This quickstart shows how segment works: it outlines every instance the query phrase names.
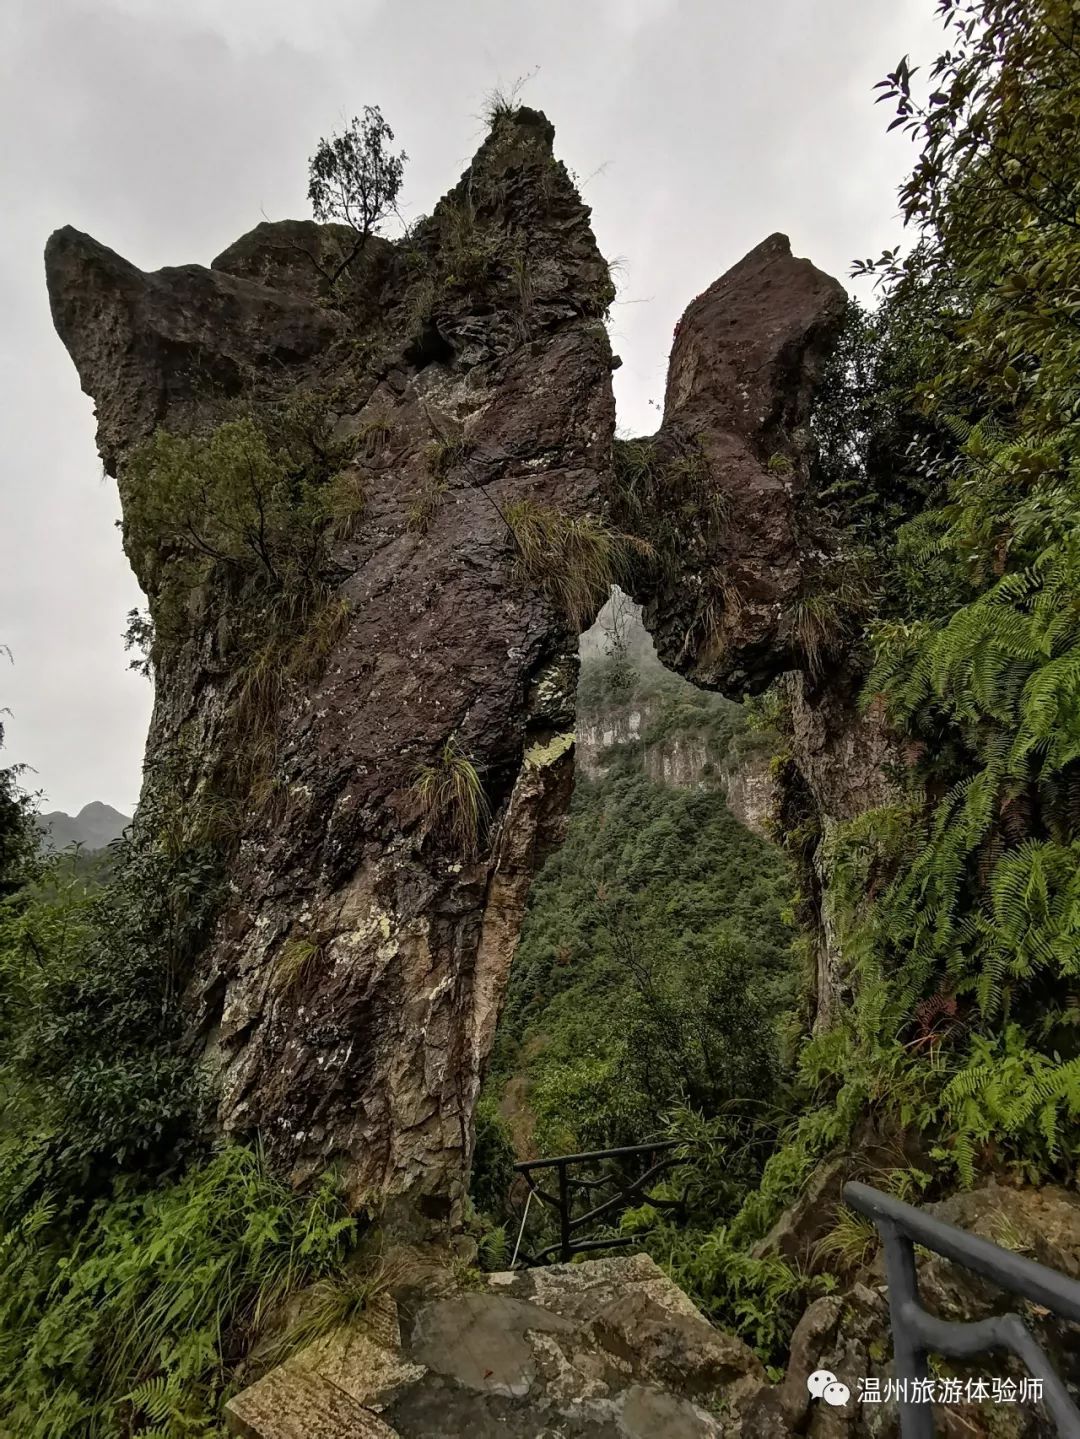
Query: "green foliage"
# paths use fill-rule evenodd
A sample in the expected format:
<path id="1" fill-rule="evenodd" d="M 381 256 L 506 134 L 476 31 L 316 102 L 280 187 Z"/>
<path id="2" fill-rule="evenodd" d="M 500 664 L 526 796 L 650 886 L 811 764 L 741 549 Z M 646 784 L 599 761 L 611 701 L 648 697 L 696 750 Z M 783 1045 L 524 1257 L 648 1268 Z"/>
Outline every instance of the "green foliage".
<path id="1" fill-rule="evenodd" d="M 457 193 L 444 199 L 435 211 L 442 247 L 440 262 L 442 286 L 452 289 L 458 287 L 466 291 L 477 289 L 490 277 L 497 264 L 513 264 L 515 246 L 500 227 L 478 220 L 470 183 L 463 193 Z"/>
<path id="2" fill-rule="evenodd" d="M 446 480 L 431 475 L 421 484 L 409 505 L 406 518 L 407 529 L 415 533 L 426 533 L 439 508 L 443 496 L 449 488 Z"/>
<path id="3" fill-rule="evenodd" d="M 715 693 L 696 688 L 664 668 L 652 653 L 628 655 L 615 645 L 604 656 L 586 658 L 581 664 L 577 694 L 577 712 L 581 723 L 601 726 L 621 709 L 642 711 L 648 718 L 638 742 L 643 749 L 686 738 L 703 738 L 714 761 L 721 764 L 729 755 L 744 754 L 770 743 L 764 733 L 759 737 L 750 733 L 743 707 Z"/>
<path id="4" fill-rule="evenodd" d="M 975 1033 L 962 1067 L 956 1070 L 941 1092 L 939 1106 L 947 1142 L 934 1155 L 955 1165 L 962 1184 L 974 1183 L 976 1158 L 996 1148 L 1016 1157 L 1033 1182 L 1058 1168 L 1064 1160 L 1071 1166 L 1080 1150 L 1075 1137 L 1080 1111 L 1080 1056 L 1063 1062 L 1060 1053 L 1044 1054 L 1032 1045 L 1020 1024 L 1007 1024 L 1001 1034 L 992 1037 Z"/>
<path id="5" fill-rule="evenodd" d="M 483 107 L 483 117 L 492 130 L 501 122 L 513 118 L 520 106 L 520 95 L 525 86 L 535 73 L 535 70 L 517 77 L 512 84 L 506 87 L 495 86 L 485 95 Z"/>
<path id="6" fill-rule="evenodd" d="M 816 513 L 836 530 L 843 549 L 862 556 L 873 569 L 879 605 L 889 612 L 910 613 L 914 600 L 911 574 L 899 573 L 894 560 L 898 528 L 941 501 L 950 442 L 946 428 L 921 410 L 913 392 L 921 373 L 921 358 L 928 342 L 936 344 L 943 325 L 941 287 L 926 279 L 901 298 L 886 295 L 872 312 L 850 299 L 836 345 L 825 365 L 815 396 L 811 428 L 817 451 L 809 482 Z M 919 581 L 924 586 L 930 579 L 943 593 L 926 597 L 930 607 L 948 594 L 950 578 L 935 559 L 927 576 L 928 556 L 922 556 Z"/>
<path id="7" fill-rule="evenodd" d="M 642 556 L 672 576 L 680 574 L 689 557 L 707 563 L 726 528 L 730 507 L 707 456 L 696 440 L 668 435 L 661 444 L 651 439 L 615 439 L 613 449 L 613 465 L 616 483 L 611 505 L 616 520 L 632 533 L 648 533 L 651 551 Z"/>
<path id="8" fill-rule="evenodd" d="M 809 1277 L 776 1256 L 756 1258 L 721 1225 L 704 1231 L 691 1228 L 680 1230 L 658 1223 L 660 1216 L 646 1206 L 627 1219 L 625 1227 L 632 1233 L 634 1224 L 646 1225 L 652 1231 L 644 1244 L 715 1322 L 734 1328 L 771 1366 L 774 1379 L 782 1376 L 787 1338 L 809 1301 L 832 1287 L 831 1276 Z"/>
<path id="9" fill-rule="evenodd" d="M 216 637 L 233 682 L 225 687 L 225 731 L 216 747 L 223 769 L 211 778 L 219 808 L 219 834 L 239 829 L 254 792 L 268 787 L 277 757 L 276 720 L 291 687 L 315 677 L 349 624 L 349 606 L 336 590 L 342 574 L 329 554 L 329 539 L 351 537 L 362 519 L 365 496 L 356 472 L 346 466 L 357 439 L 339 446 L 330 438 L 334 422 L 325 397 L 303 393 L 260 428 L 250 418 L 231 421 L 202 436 L 179 437 L 160 431 L 128 459 L 121 480 L 125 506 L 125 544 L 150 603 L 150 620 L 128 633 L 132 642 L 152 641 L 148 661 L 167 664 L 201 631 L 209 605 L 220 605 L 223 617 Z"/>
<path id="10" fill-rule="evenodd" d="M 154 645 L 154 628 L 148 612 L 132 609 L 127 613 L 125 630 L 123 635 L 125 652 L 135 651 L 134 657 L 129 661 L 129 668 L 140 674 L 145 678 L 150 678 L 152 671 L 152 657 Z"/>
<path id="11" fill-rule="evenodd" d="M 597 782 L 578 777 L 567 839 L 535 882 L 500 1024 L 491 1082 L 498 1088 L 512 1072 L 526 1076 L 538 1142 L 545 1153 L 634 1142 L 663 1128 L 671 1106 L 684 1102 L 711 1112 L 735 1095 L 769 1095 L 779 1068 L 772 1040 L 774 1017 L 791 1000 L 788 936 L 780 916 L 787 885 L 783 864 L 765 843 L 738 825 L 718 793 L 670 789 L 650 782 L 625 755 Z"/>
<path id="12" fill-rule="evenodd" d="M 574 517 L 526 498 L 508 505 L 503 513 L 516 545 L 523 577 L 545 593 L 553 605 L 572 627 L 580 631 L 590 623 L 618 580 L 627 578 L 631 557 L 652 554 L 650 543 L 611 528 L 593 516 Z"/>
<path id="13" fill-rule="evenodd" d="M 367 491 L 359 475 L 354 470 L 342 470 L 328 484 L 324 504 L 331 531 L 335 538 L 345 540 L 354 538 L 362 523 L 367 507 Z"/>
<path id="14" fill-rule="evenodd" d="M 355 116 L 344 133 L 321 139 L 309 165 L 309 198 L 316 221 L 338 220 L 350 225 L 362 240 L 377 230 L 381 222 L 393 211 L 401 186 L 407 156 L 404 151 L 396 155 L 387 148 L 393 143 L 394 133 L 384 119 L 379 107 L 365 106 L 362 120 Z"/>
<path id="15" fill-rule="evenodd" d="M 1012 1161 L 1039 1174 L 1063 1173 L 1075 1160 L 1067 1123 L 1075 1113 L 1077 1034 L 1069 1001 L 1077 971 L 1073 896 L 1078 857 L 1075 769 L 1080 755 L 1080 612 L 1077 608 L 1080 439 L 1073 402 L 1080 345 L 1060 280 L 1079 253 L 1075 225 L 1059 202 L 1076 185 L 1059 137 L 1076 120 L 1080 75 L 1071 10 L 1050 0 L 1031 13 L 1014 3 L 969 6 L 973 23 L 948 12 L 956 43 L 931 69 L 936 94 L 923 106 L 911 95 L 911 69 L 903 62 L 884 85 L 903 123 L 923 140 L 923 152 L 900 198 L 920 238 L 905 262 L 890 251 L 879 264 L 894 310 L 930 295 L 937 308 L 936 322 L 907 360 L 911 403 L 950 442 L 934 457 L 916 448 L 912 467 L 940 485 L 941 503 L 902 533 L 895 564 L 901 576 L 929 563 L 951 578 L 937 608 L 915 605 L 872 630 L 875 665 L 866 689 L 913 744 L 918 778 L 940 797 L 871 916 L 865 950 L 886 981 L 869 989 L 887 996 L 878 1009 L 921 1056 L 918 1007 L 946 995 L 958 1019 L 940 1045 L 943 1086 L 926 1122 L 940 1135 L 939 1151 L 970 1184 L 979 1165 Z"/>
<path id="16" fill-rule="evenodd" d="M 473 856 L 485 832 L 490 816 L 490 808 L 478 770 L 452 735 L 445 743 L 436 760 L 418 766 L 412 785 L 412 794 L 422 815 L 422 835 L 435 834 L 462 856 Z"/>
<path id="17" fill-rule="evenodd" d="M 873 1221 L 858 1213 L 845 1207 L 841 1212 L 837 1222 L 818 1244 L 815 1251 L 815 1261 L 834 1260 L 842 1271 L 851 1272 L 859 1268 L 868 1258 L 878 1243 L 877 1231 Z"/>
<path id="18" fill-rule="evenodd" d="M 88 888 L 58 860 L 40 862 L 35 888 L 15 896 L 0 908 L 0 1096 L 4 1117 L 0 1151 L 0 1200 L 44 1191 L 73 1196 L 89 1194 L 118 1168 L 151 1170 L 175 1162 L 189 1142 L 199 1093 L 190 1062 L 179 1054 L 179 992 L 218 908 L 221 881 L 215 854 L 196 842 L 175 848 L 152 830 L 147 816 L 132 837 L 114 844 L 115 870 L 102 888 Z"/>
<path id="19" fill-rule="evenodd" d="M 485 1093 L 477 1104 L 474 1117 L 475 1146 L 473 1155 L 471 1179 L 471 1196 L 477 1208 L 484 1213 L 497 1213 L 502 1206 L 513 1179 L 513 1167 L 516 1157 L 508 1125 L 500 1116 L 493 1096 Z"/>
<path id="20" fill-rule="evenodd" d="M 324 539 L 327 521 L 340 519 L 342 484 L 335 478 L 348 453 L 329 442 L 327 414 L 315 397 L 303 397 L 281 415 L 277 434 L 267 432 L 248 418 L 227 422 L 204 436 L 179 437 L 160 430 L 127 460 L 122 477 L 125 543 L 135 572 L 150 598 L 154 638 L 170 649 L 190 632 L 206 585 L 213 581 L 246 595 L 255 604 L 294 609 L 298 599 L 324 589 L 327 581 Z"/>
<path id="21" fill-rule="evenodd" d="M 886 297 L 874 316 L 851 311 L 814 421 L 821 452 L 814 499 L 852 545 L 872 553 L 880 585 L 866 638 L 873 663 L 863 701 L 883 711 L 905 744 L 907 799 L 801 842 L 798 817 L 787 836 L 794 850 L 820 850 L 833 928 L 850 976 L 853 1005 L 801 1055 L 796 1093 L 802 1108 L 730 1229 L 752 1241 L 828 1146 L 847 1143 L 855 1121 L 869 1114 L 884 1131 L 923 1130 L 939 1167 L 934 1180 L 971 1184 L 986 1170 L 1012 1169 L 1035 1181 L 1075 1174 L 1080 1035 L 1076 1026 L 1078 824 L 1080 621 L 1076 539 L 1080 468 L 1075 392 L 1080 349 L 1065 276 L 1076 263 L 1075 180 L 1059 137 L 1075 124 L 1080 84 L 1075 15 L 1065 5 L 985 2 L 942 6 L 952 44 L 930 71 L 931 96 L 920 103 L 905 60 L 882 86 L 924 148 L 901 200 L 919 240 L 905 261 L 896 250 L 856 268 L 880 272 Z M 841 1231 L 832 1256 L 850 1257 L 859 1236 Z"/>
<path id="22" fill-rule="evenodd" d="M 871 577 L 872 552 L 865 550 L 836 556 L 824 574 L 809 583 L 792 607 L 791 626 L 796 643 L 812 680 L 819 678 L 827 660 L 833 659 L 852 642 L 873 600 Z"/>
<path id="23" fill-rule="evenodd" d="M 175 1439 L 221 1435 L 220 1409 L 238 1361 L 270 1320 L 279 1320 L 285 1300 L 304 1285 L 339 1268 L 357 1237 L 357 1223 L 345 1214 L 326 1181 L 306 1200 L 270 1176 L 259 1154 L 233 1146 L 173 1184 L 143 1193 L 129 1184 L 96 1201 L 82 1219 L 68 1220 L 45 1199 L 18 1218 L 1 1221 L 0 1240 L 5 1259 L 0 1276 L 0 1425 L 29 1439 L 79 1434 L 91 1439 L 121 1439 L 150 1429 Z"/>
<path id="24" fill-rule="evenodd" d="M 22 766 L 0 767 L 0 903 L 17 894 L 35 869 L 39 840 L 39 836 L 32 818 L 34 798 L 21 787 L 20 778 L 24 771 Z M 0 722 L 0 746 L 2 746 L 4 730 Z"/>

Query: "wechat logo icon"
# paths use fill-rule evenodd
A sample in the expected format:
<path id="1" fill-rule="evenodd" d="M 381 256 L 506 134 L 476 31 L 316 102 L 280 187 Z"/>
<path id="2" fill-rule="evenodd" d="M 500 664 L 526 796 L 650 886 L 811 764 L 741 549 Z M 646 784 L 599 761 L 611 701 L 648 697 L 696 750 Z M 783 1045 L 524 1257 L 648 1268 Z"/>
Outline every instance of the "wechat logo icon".
<path id="1" fill-rule="evenodd" d="M 817 1370 L 807 1377 L 807 1387 L 813 1399 L 821 1399 L 828 1404 L 835 1407 L 843 1406 L 850 1399 L 850 1389 L 836 1378 L 834 1374 L 826 1370 Z"/>

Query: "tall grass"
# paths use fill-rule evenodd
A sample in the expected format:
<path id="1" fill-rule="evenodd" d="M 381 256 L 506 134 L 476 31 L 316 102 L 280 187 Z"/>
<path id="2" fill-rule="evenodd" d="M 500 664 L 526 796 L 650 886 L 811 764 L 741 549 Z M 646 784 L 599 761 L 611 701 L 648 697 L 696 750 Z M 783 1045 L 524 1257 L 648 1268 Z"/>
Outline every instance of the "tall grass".
<path id="1" fill-rule="evenodd" d="M 204 1439 L 220 1434 L 220 1411 L 240 1359 L 294 1292 L 339 1270 L 358 1238 L 358 1223 L 346 1214 L 327 1181 L 305 1199 L 271 1176 L 259 1152 L 234 1145 L 172 1185 L 141 1194 L 128 1187 L 97 1203 L 74 1230 L 60 1225 L 44 1203 L 0 1235 L 0 1433 L 35 1439 L 80 1435 L 88 1439 L 119 1439 L 147 1433 L 172 1439 Z"/>
<path id="2" fill-rule="evenodd" d="M 461 853 L 467 855 L 475 853 L 490 817 L 490 809 L 478 771 L 472 761 L 461 749 L 456 739 L 452 737 L 447 740 L 435 761 L 420 766 L 416 772 L 412 788 L 421 810 L 424 835 L 437 832 Z"/>
<path id="3" fill-rule="evenodd" d="M 613 529 L 595 516 L 572 517 L 556 509 L 527 499 L 508 504 L 503 513 L 518 550 L 520 567 L 525 577 L 545 593 L 560 614 L 578 631 L 587 627 L 607 598 L 613 584 L 627 578 L 632 556 L 652 556 L 652 545 L 639 538 Z"/>

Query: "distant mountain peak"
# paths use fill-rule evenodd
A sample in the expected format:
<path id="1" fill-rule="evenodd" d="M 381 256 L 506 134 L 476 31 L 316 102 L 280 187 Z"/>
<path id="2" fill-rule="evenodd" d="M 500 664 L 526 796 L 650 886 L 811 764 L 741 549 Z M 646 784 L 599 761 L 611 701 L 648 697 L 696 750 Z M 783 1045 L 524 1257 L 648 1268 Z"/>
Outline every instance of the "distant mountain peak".
<path id="1" fill-rule="evenodd" d="M 83 806 L 76 817 L 60 811 L 37 815 L 38 826 L 42 833 L 44 847 L 60 851 L 78 843 L 87 852 L 102 849 L 121 835 L 131 819 L 103 801 L 92 801 Z"/>
<path id="2" fill-rule="evenodd" d="M 129 818 L 124 816 L 120 812 L 105 802 L 97 801 L 91 801 L 84 805 L 76 818 L 82 820 L 97 817 L 108 817 L 113 820 L 118 820 L 126 824 Z"/>

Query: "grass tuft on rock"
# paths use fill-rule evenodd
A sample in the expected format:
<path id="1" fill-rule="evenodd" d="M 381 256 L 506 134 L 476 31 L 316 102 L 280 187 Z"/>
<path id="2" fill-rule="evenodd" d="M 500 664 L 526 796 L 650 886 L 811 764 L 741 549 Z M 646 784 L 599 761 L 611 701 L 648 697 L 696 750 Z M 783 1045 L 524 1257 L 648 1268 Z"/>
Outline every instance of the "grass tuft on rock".
<path id="1" fill-rule="evenodd" d="M 613 585 L 626 578 L 633 556 L 651 557 L 653 550 L 649 542 L 613 529 L 593 516 L 574 517 L 526 498 L 507 506 L 503 514 L 518 550 L 520 568 L 525 578 L 544 592 L 561 615 L 577 630 L 586 628 L 607 598 Z"/>
<path id="2" fill-rule="evenodd" d="M 413 782 L 412 791 L 421 808 L 423 836 L 434 833 L 447 840 L 456 851 L 464 855 L 474 855 L 490 819 L 489 804 L 476 766 L 452 735 L 444 744 L 436 760 L 418 767 Z"/>

